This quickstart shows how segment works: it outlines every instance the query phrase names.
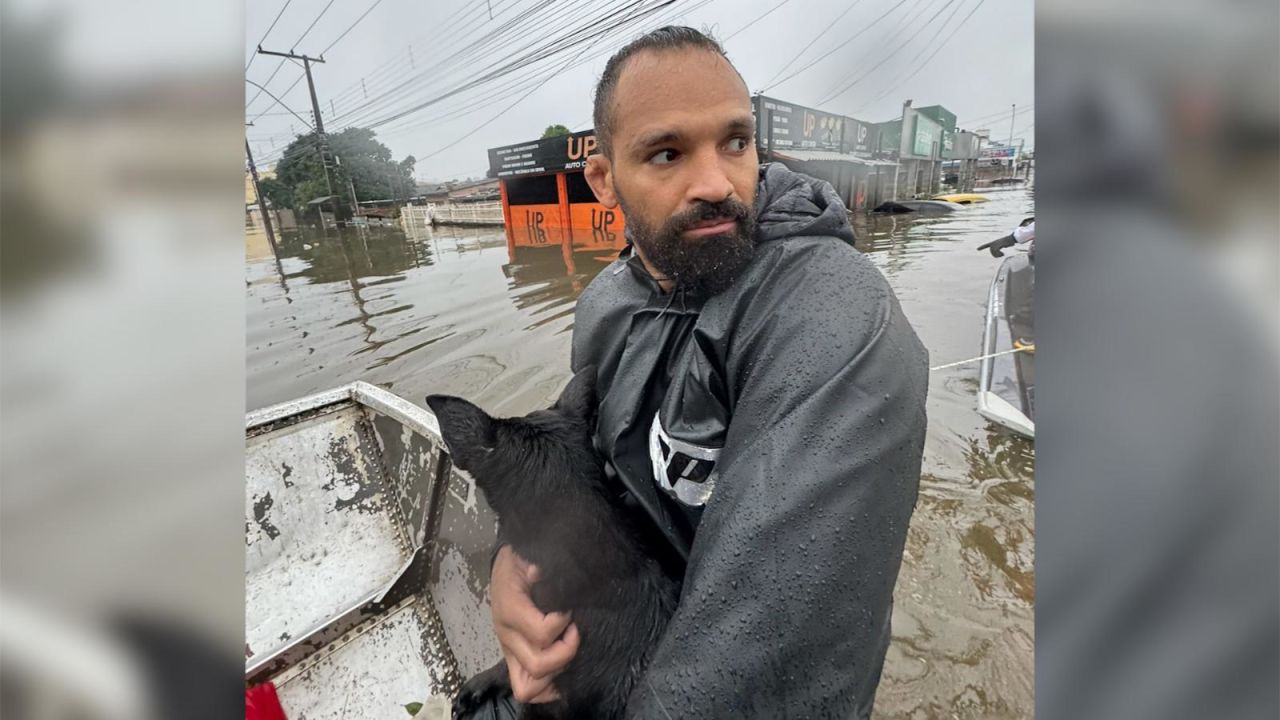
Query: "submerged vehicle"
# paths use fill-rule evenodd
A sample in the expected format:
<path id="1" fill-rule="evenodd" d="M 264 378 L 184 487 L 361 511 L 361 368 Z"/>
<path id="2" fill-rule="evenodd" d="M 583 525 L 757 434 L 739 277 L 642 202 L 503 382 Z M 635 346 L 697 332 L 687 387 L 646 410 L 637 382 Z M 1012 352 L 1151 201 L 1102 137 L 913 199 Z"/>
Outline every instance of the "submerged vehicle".
<path id="1" fill-rule="evenodd" d="M 433 413 L 371 384 L 357 383 L 253 412 L 246 417 L 246 625 L 245 676 L 248 687 L 270 682 L 287 718 L 407 717 L 405 706 L 425 702 L 438 707 L 455 695 L 463 680 L 491 666 L 503 656 L 492 631 L 486 592 L 490 554 L 496 535 L 496 519 L 468 476 L 452 468 Z"/>
<path id="2" fill-rule="evenodd" d="M 982 416 L 1023 436 L 1033 438 L 1035 434 L 1034 313 L 1034 253 L 1018 251 L 1003 257 L 989 290 L 982 345 L 982 359 L 979 372 L 978 411 Z"/>
<path id="3" fill-rule="evenodd" d="M 984 195 L 975 193 L 946 193 L 937 195 L 931 199 L 963 205 L 985 202 L 989 201 L 988 197 Z"/>
<path id="4" fill-rule="evenodd" d="M 962 208 L 960 204 L 933 199 L 935 200 L 907 200 L 885 201 L 871 211 L 876 213 L 899 214 L 913 212 L 924 214 L 946 214 Z"/>

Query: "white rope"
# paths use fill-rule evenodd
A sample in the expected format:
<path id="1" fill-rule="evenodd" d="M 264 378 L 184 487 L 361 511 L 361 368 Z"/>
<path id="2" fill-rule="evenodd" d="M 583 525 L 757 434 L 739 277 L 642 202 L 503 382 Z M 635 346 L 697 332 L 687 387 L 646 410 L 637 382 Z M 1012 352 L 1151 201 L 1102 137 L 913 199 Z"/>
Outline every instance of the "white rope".
<path id="1" fill-rule="evenodd" d="M 933 367 L 929 371 L 934 371 L 975 362 L 986 359 L 1019 352 L 1034 351 L 1034 344 L 1028 346 L 1020 347 L 985 355 Z"/>

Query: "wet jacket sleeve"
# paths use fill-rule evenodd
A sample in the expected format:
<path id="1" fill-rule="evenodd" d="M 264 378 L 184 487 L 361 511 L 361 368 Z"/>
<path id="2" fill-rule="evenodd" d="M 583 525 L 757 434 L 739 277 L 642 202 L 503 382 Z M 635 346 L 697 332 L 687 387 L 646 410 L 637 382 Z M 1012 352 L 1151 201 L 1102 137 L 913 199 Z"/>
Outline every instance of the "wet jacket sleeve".
<path id="1" fill-rule="evenodd" d="M 726 370 L 734 410 L 717 467 L 717 482 L 694 539 L 679 607 L 627 706 L 629 718 L 701 718 L 868 717 L 889 640 L 892 596 L 917 491 L 925 428 L 927 356 L 878 269 L 850 248 L 834 244 L 805 263 L 788 256 L 776 264 L 754 298 L 739 309 Z"/>

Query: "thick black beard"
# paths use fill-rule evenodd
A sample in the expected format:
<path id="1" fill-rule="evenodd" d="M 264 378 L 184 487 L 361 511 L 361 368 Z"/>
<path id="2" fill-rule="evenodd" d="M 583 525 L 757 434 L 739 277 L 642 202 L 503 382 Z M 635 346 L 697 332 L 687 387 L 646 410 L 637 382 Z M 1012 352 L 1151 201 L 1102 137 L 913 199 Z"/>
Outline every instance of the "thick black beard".
<path id="1" fill-rule="evenodd" d="M 622 202 L 629 236 L 649 263 L 673 282 L 675 288 L 688 290 L 705 297 L 717 295 L 732 286 L 749 264 L 754 254 L 755 217 L 750 207 L 730 198 L 716 203 L 700 203 L 691 210 L 669 218 L 657 230 L 648 226 Z M 716 218 L 731 218 L 736 220 L 736 230 L 730 233 L 687 241 L 682 235 L 696 224 Z"/>

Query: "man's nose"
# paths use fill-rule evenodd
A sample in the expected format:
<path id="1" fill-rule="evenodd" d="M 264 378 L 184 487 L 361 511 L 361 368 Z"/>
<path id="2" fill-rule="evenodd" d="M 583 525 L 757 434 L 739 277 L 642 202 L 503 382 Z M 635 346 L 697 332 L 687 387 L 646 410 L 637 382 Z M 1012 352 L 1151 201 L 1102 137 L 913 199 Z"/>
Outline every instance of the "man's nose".
<path id="1" fill-rule="evenodd" d="M 711 203 L 718 203 L 730 197 L 734 192 L 734 187 L 723 167 L 721 154 L 716 151 L 695 153 L 693 161 L 687 166 L 691 175 L 689 182 L 686 199 L 691 205 L 696 201 Z"/>

